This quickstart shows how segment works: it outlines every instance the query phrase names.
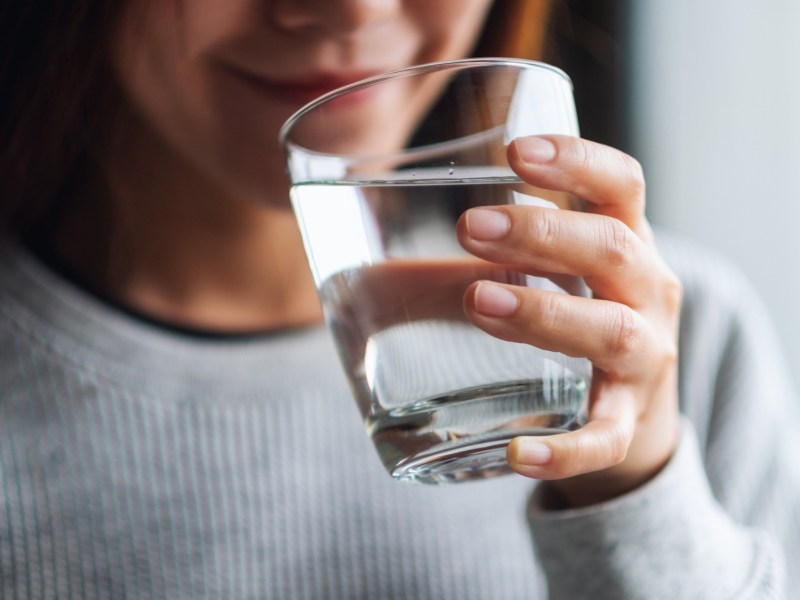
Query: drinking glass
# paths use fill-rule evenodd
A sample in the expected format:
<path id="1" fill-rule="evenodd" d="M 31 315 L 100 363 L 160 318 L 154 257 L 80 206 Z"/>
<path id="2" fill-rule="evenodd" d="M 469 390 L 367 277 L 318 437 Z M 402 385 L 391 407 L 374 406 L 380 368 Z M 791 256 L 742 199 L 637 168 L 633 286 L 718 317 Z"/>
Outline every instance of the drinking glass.
<path id="1" fill-rule="evenodd" d="M 542 63 L 507 59 L 471 59 L 423 65 L 375 76 L 327 94 L 303 107 L 286 122 L 279 135 L 287 157 L 292 201 L 327 322 L 367 430 L 387 471 L 398 480 L 437 483 L 471 480 L 507 472 L 506 447 L 512 438 L 522 435 L 545 435 L 577 429 L 585 423 L 591 368 L 590 361 L 494 338 L 469 323 L 463 309 L 463 293 L 475 280 L 490 280 L 578 295 L 588 295 L 582 279 L 555 274 L 527 275 L 478 259 L 463 250 L 456 239 L 455 223 L 469 207 L 514 204 L 581 210 L 578 199 L 527 185 L 510 169 L 506 156 L 508 144 L 516 137 L 537 134 L 579 134 L 570 80 L 562 71 Z"/>

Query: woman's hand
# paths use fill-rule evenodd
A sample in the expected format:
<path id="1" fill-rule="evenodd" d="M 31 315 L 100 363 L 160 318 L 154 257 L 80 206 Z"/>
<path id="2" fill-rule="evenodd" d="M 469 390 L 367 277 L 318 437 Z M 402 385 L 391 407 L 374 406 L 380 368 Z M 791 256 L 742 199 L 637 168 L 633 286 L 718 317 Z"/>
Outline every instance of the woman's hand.
<path id="1" fill-rule="evenodd" d="M 502 339 L 526 343 L 572 356 L 590 358 L 594 368 L 587 425 L 578 431 L 544 437 L 519 437 L 508 448 L 509 466 L 522 475 L 552 481 L 550 485 L 568 505 L 580 506 L 602 501 L 634 489 L 655 475 L 667 462 L 676 446 L 679 426 L 677 391 L 677 335 L 682 289 L 675 275 L 665 266 L 654 245 L 652 233 L 644 215 L 644 180 L 638 162 L 614 149 L 577 138 L 553 135 L 518 139 L 509 147 L 509 163 L 522 179 L 537 187 L 571 193 L 587 202 L 587 213 L 517 205 L 472 209 L 461 218 L 457 229 L 462 246 L 478 257 L 533 274 L 548 272 L 582 276 L 593 292 L 592 299 L 482 281 L 471 285 L 464 299 L 468 318 L 483 330 Z"/>

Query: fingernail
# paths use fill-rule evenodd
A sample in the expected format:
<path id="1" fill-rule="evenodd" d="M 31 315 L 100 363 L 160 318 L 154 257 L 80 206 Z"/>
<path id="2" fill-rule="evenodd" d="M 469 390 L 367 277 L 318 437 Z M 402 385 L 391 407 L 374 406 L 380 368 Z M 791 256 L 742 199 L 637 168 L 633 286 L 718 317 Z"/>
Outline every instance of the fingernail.
<path id="1" fill-rule="evenodd" d="M 494 317 L 507 317 L 513 315 L 519 307 L 519 301 L 516 295 L 508 289 L 488 282 L 480 282 L 475 290 L 474 301 L 476 311 L 485 316 Z"/>
<path id="2" fill-rule="evenodd" d="M 517 448 L 516 459 L 519 464 L 531 466 L 540 466 L 548 463 L 552 458 L 552 450 L 546 445 L 533 439 L 523 438 L 519 438 L 517 442 Z"/>
<path id="3" fill-rule="evenodd" d="M 516 147 L 518 155 L 524 162 L 537 164 L 546 163 L 552 160 L 556 155 L 556 147 L 552 142 L 544 138 L 533 136 L 528 137 L 524 137 L 516 139 Z"/>
<path id="4" fill-rule="evenodd" d="M 500 210 L 472 209 L 466 213 L 466 220 L 467 232 L 472 239 L 479 241 L 488 241 L 497 240 L 507 234 L 511 226 L 511 222 L 506 213 Z"/>

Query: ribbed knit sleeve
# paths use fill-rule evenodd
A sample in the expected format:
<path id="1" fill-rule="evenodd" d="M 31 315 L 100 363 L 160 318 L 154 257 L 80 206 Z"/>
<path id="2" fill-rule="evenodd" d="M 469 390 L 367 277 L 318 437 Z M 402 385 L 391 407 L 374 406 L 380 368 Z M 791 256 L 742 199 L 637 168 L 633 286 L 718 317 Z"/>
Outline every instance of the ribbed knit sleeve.
<path id="1" fill-rule="evenodd" d="M 800 587 L 800 434 L 797 401 L 773 329 L 756 296 L 735 270 L 720 260 L 668 239 L 661 239 L 663 250 L 684 283 L 686 299 L 682 319 L 681 342 L 681 406 L 686 417 L 681 444 L 667 467 L 648 484 L 630 494 L 601 505 L 577 510 L 543 511 L 540 493 L 534 496 L 529 513 L 533 537 L 546 572 L 551 598 L 777 599 L 794 597 Z"/>
<path id="2" fill-rule="evenodd" d="M 531 504 L 530 521 L 538 552 L 547 574 L 551 600 L 590 598 L 597 600 L 628 599 L 661 599 L 665 600 L 782 598 L 784 571 L 783 557 L 773 536 L 761 529 L 744 527 L 734 522 L 713 496 L 709 488 L 691 424 L 685 423 L 681 442 L 671 461 L 660 475 L 638 490 L 602 505 L 584 509 L 543 511 L 537 494 Z"/>

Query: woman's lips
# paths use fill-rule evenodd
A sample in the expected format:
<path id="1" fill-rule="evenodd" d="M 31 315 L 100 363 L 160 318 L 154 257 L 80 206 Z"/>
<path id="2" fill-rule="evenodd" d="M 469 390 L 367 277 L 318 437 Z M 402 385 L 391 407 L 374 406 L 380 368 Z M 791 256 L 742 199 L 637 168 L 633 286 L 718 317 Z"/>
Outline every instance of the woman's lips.
<path id="1" fill-rule="evenodd" d="M 295 105 L 305 104 L 329 92 L 361 80 L 376 74 L 376 72 L 367 72 L 332 76 L 328 75 L 289 80 L 274 79 L 255 75 L 243 74 L 250 82 L 263 92 L 282 101 Z M 367 88 L 335 100 L 336 105 L 351 104 L 362 101 L 370 92 L 372 88 Z"/>

